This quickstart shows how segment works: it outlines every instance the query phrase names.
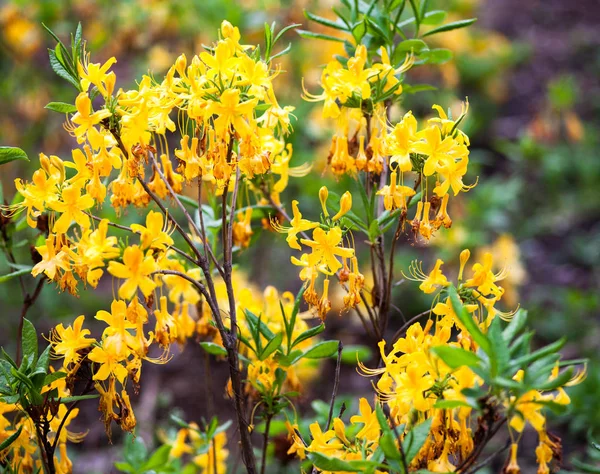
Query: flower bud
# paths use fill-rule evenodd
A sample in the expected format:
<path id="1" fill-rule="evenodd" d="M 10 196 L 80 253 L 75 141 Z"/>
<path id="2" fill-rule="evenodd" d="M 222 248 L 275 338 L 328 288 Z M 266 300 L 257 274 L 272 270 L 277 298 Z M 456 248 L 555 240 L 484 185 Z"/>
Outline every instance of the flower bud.
<path id="1" fill-rule="evenodd" d="M 107 97 L 112 96 L 114 89 L 116 81 L 116 76 L 114 72 L 110 72 L 110 73 L 106 75 L 105 81 L 106 93 Z"/>
<path id="2" fill-rule="evenodd" d="M 470 250 L 468 249 L 464 249 L 460 254 L 460 266 L 458 278 L 459 281 L 463 279 L 463 272 L 466 264 L 470 257 Z"/>
<path id="3" fill-rule="evenodd" d="M 328 197 L 328 190 L 326 186 L 322 186 L 319 191 L 319 197 L 321 204 L 324 216 L 326 217 L 330 216 L 329 215 L 326 204 Z"/>
<path id="4" fill-rule="evenodd" d="M 337 214 L 332 217 L 333 221 L 336 221 L 348 212 L 349 212 L 352 206 L 352 196 L 348 190 L 342 196 L 340 200 L 340 208 Z"/>
<path id="5" fill-rule="evenodd" d="M 60 184 L 64 183 L 65 177 L 65 167 L 63 162 L 59 157 L 52 155 L 50 157 L 50 163 L 54 169 L 58 170 L 58 179 Z"/>
<path id="6" fill-rule="evenodd" d="M 39 157 L 41 168 L 48 174 L 46 175 L 50 175 L 52 174 L 50 164 L 50 160 L 47 155 L 43 154 L 45 153 L 40 153 Z"/>

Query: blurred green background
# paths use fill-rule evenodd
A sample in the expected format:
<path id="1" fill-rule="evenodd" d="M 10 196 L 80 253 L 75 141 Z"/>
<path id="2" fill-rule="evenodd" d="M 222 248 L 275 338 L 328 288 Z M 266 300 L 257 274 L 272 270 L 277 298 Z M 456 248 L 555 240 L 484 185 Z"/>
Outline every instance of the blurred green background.
<path id="1" fill-rule="evenodd" d="M 567 358 L 590 357 L 587 380 L 569 391 L 573 402 L 570 414 L 550 422 L 565 444 L 565 463 L 585 451 L 587 431 L 600 435 L 600 355 L 597 349 L 600 341 L 600 159 L 598 155 L 600 111 L 600 38 L 597 33 L 600 11 L 596 1 L 461 0 L 442 3 L 454 19 L 478 16 L 476 26 L 439 35 L 438 44 L 456 52 L 453 60 L 439 67 L 422 67 L 408 73 L 407 83 L 433 83 L 438 89 L 405 97 L 404 107 L 419 116 L 429 116 L 431 103 L 454 107 L 468 95 L 471 110 L 465 128 L 472 142 L 468 183 L 480 178 L 478 186 L 455 202 L 451 210 L 454 226 L 427 246 L 415 244 L 407 235 L 399 252 L 403 269 L 412 258 L 455 260 L 461 248 L 491 249 L 499 263 L 511 267 L 507 283 L 507 310 L 520 305 L 529 310 L 540 344 L 565 335 L 569 341 L 564 351 Z M 62 129 L 64 117 L 43 108 L 50 101 L 72 101 L 75 91 L 53 74 L 47 61 L 47 50 L 54 42 L 41 26 L 42 21 L 65 39 L 81 20 L 94 63 L 116 56 L 117 87 L 129 88 L 143 73 L 163 74 L 181 52 L 190 57 L 212 42 L 222 18 L 240 27 L 244 44 L 261 42 L 264 22 L 302 23 L 304 28 L 311 29 L 303 15 L 304 8 L 328 17 L 335 2 L 289 1 L 185 1 L 169 2 L 148 0 L 110 1 L 4 1 L 0 11 L 0 144 L 23 147 L 33 161 L 28 165 L 14 163 L 2 168 L 1 181 L 5 199 L 13 198 L 15 176 L 30 176 L 39 152 L 68 157 L 75 141 Z M 324 184 L 337 191 L 345 187 L 324 170 L 330 132 L 319 111 L 300 99 L 302 77 L 310 90 L 316 90 L 321 67 L 339 50 L 337 44 L 302 39 L 292 32 L 285 37 L 294 44 L 282 63 L 284 72 L 275 81 L 281 103 L 294 105 L 294 163 L 313 162 L 313 179 L 292 181 L 283 199 L 314 203 L 318 188 Z M 201 351 L 190 346 L 165 367 L 150 367 L 144 375 L 142 395 L 135 398 L 142 432 L 153 433 L 173 407 L 181 408 L 189 419 L 206 415 Z M 280 290 L 299 288 L 296 270 L 289 263 L 289 251 L 280 237 L 264 233 L 240 260 L 249 280 L 260 288 L 275 282 Z M 30 316 L 44 332 L 60 321 L 103 309 L 112 288 L 107 278 L 97 291 L 82 291 L 79 298 L 46 289 Z M 111 462 L 119 457 L 120 445 L 108 446 L 93 405 L 77 421 L 91 432 L 77 456 L 75 472 L 109 472 Z M 10 345 L 14 339 L 21 303 L 17 281 L 0 286 L 2 307 L 0 343 Z M 327 331 L 349 343 L 361 342 L 361 329 L 351 317 L 331 315 Z M 429 304 L 412 284 L 401 284 L 395 303 L 408 316 L 424 309 Z M 354 396 L 370 391 L 369 382 L 357 376 L 352 365 L 343 369 L 341 390 Z M 315 397 L 328 398 L 329 386 L 309 388 L 300 405 Z M 26 240 L 18 250 L 18 262 L 30 263 L 30 252 Z M 217 410 L 225 414 L 229 403 L 217 395 Z M 225 373 L 216 373 L 216 385 L 225 383 Z M 131 209 L 124 219 L 140 219 L 136 211 Z M 0 274 L 9 273 L 7 263 L 0 263 Z M 323 366 L 325 376 L 333 371 L 331 366 Z M 529 442 L 531 454 L 536 440 Z"/>

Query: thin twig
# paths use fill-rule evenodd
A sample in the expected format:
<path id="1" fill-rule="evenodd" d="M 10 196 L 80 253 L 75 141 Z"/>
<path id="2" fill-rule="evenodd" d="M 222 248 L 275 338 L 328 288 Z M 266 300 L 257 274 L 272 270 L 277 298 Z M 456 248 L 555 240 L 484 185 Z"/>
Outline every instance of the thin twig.
<path id="1" fill-rule="evenodd" d="M 333 390 L 326 427 L 327 432 L 330 428 L 332 420 L 335 401 L 337 394 L 340 376 L 341 366 L 341 360 L 343 345 L 340 340 L 338 343 L 338 353 L 336 365 L 334 384 Z"/>
<path id="2" fill-rule="evenodd" d="M 481 462 L 477 464 L 468 470 L 463 472 L 465 474 L 473 474 L 485 467 L 492 462 L 494 458 L 509 448 L 511 444 L 511 441 L 509 437 L 503 447 L 494 453 L 489 456 Z"/>
<path id="3" fill-rule="evenodd" d="M 433 311 L 430 309 L 426 311 L 425 311 L 414 316 L 410 319 L 398 329 L 394 335 L 391 340 L 391 344 L 393 344 L 412 324 L 416 322 L 422 317 L 431 313 Z"/>
<path id="4" fill-rule="evenodd" d="M 130 227 L 118 224 L 111 221 L 107 219 L 103 219 L 90 213 L 85 212 L 89 217 L 97 221 L 108 220 L 107 224 L 112 227 L 113 227 L 136 234 Z M 169 248 L 185 258 L 191 263 L 197 266 L 200 263 L 184 251 L 174 246 L 169 247 Z"/>

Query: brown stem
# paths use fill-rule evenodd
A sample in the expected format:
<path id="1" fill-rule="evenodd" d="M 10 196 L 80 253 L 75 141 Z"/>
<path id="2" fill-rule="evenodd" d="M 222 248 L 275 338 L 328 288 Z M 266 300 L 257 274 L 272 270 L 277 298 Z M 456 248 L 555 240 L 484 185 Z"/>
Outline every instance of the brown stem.
<path id="1" fill-rule="evenodd" d="M 219 272 L 222 278 L 224 275 L 223 271 L 212 249 L 212 247 L 206 233 L 202 205 L 202 178 L 200 175 L 198 178 L 198 208 L 200 224 L 201 236 L 200 234 L 202 240 L 206 259 L 209 257 Z"/>

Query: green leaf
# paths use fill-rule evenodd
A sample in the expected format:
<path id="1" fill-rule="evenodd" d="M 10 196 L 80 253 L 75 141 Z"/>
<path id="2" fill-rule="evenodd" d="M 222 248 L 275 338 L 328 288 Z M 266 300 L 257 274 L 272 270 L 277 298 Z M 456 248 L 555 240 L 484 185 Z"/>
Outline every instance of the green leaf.
<path id="1" fill-rule="evenodd" d="M 418 55 L 423 62 L 431 64 L 441 64 L 445 63 L 449 61 L 453 58 L 453 53 L 448 49 L 440 48 L 435 49 L 425 50 Z"/>
<path id="2" fill-rule="evenodd" d="M 324 471 L 360 472 L 364 472 L 365 469 L 371 467 L 376 466 L 379 464 L 368 461 L 347 461 L 337 458 L 332 458 L 316 452 L 309 454 L 309 458 L 316 467 Z"/>
<path id="3" fill-rule="evenodd" d="M 46 376 L 43 381 L 43 386 L 45 386 L 49 385 L 53 382 L 60 379 L 65 378 L 67 374 L 63 372 L 54 372 L 47 375 Z"/>
<path id="4" fill-rule="evenodd" d="M 428 420 L 412 428 L 405 438 L 402 444 L 406 459 L 406 463 L 410 464 L 426 441 L 429 435 L 431 424 L 433 419 L 429 418 Z"/>
<path id="5" fill-rule="evenodd" d="M 266 360 L 268 357 L 280 347 L 283 339 L 283 333 L 278 333 L 268 342 L 259 358 L 262 361 Z"/>
<path id="6" fill-rule="evenodd" d="M 143 440 L 140 436 L 133 437 L 132 435 L 128 435 L 125 439 L 124 445 L 125 443 L 124 456 L 126 461 L 137 470 L 139 470 L 147 456 L 147 449 L 145 444 Z"/>
<path id="7" fill-rule="evenodd" d="M 1 443 L 0 444 L 0 452 L 1 452 L 7 449 L 10 445 L 14 443 L 20 435 L 23 428 L 23 426 L 20 426 L 18 430 L 6 439 Z"/>
<path id="8" fill-rule="evenodd" d="M 262 335 L 268 340 L 271 340 L 275 335 L 268 327 L 265 323 L 260 320 L 261 319 L 249 310 L 245 309 L 245 313 L 248 324 L 249 322 L 253 327 L 257 327 Z"/>
<path id="9" fill-rule="evenodd" d="M 225 348 L 218 344 L 211 342 L 200 342 L 200 346 L 208 353 L 214 355 L 222 356 L 226 356 L 227 352 Z"/>
<path id="10" fill-rule="evenodd" d="M 74 105 L 62 102 L 50 102 L 44 107 L 47 109 L 60 113 L 75 113 L 77 110 L 75 106 Z"/>
<path id="11" fill-rule="evenodd" d="M 503 332 L 503 336 L 506 342 L 510 343 L 521 330 L 524 326 L 526 322 L 527 318 L 527 310 L 519 309 Z"/>
<path id="12" fill-rule="evenodd" d="M 461 20 L 449 23 L 429 31 L 423 34 L 422 37 L 424 37 L 456 29 L 463 28 L 469 26 L 475 22 L 478 18 L 470 18 L 472 19 Z"/>
<path id="13" fill-rule="evenodd" d="M 17 160 L 29 161 L 26 153 L 21 149 L 16 147 L 0 146 L 0 165 Z"/>
<path id="14" fill-rule="evenodd" d="M 516 372 L 516 370 L 520 368 L 524 368 L 530 364 L 551 354 L 555 354 L 557 352 L 563 347 L 566 342 L 566 338 L 562 338 L 557 341 L 542 348 L 530 354 L 527 354 L 511 362 L 511 370 Z"/>
<path id="15" fill-rule="evenodd" d="M 362 362 L 368 361 L 372 357 L 373 353 L 372 349 L 370 347 L 363 345 L 345 345 L 342 354 L 341 360 L 343 363 L 353 365 L 359 360 Z"/>
<path id="16" fill-rule="evenodd" d="M 303 30 L 297 29 L 297 33 L 301 36 L 308 39 L 319 39 L 329 41 L 339 42 L 344 43 L 345 39 L 336 37 L 319 33 Z"/>
<path id="17" fill-rule="evenodd" d="M 387 459 L 397 460 L 401 460 L 402 458 L 401 454 L 397 445 L 396 444 L 396 438 L 391 432 L 387 432 L 380 437 L 379 445 L 382 449 Z"/>
<path id="18" fill-rule="evenodd" d="M 273 41 L 273 45 L 287 32 L 292 29 L 296 28 L 302 24 L 296 23 L 287 26 L 283 28 L 278 32 Z"/>
<path id="19" fill-rule="evenodd" d="M 41 369 L 41 373 L 47 374 L 49 369 L 50 353 L 51 349 L 51 345 L 48 345 L 44 351 L 43 351 L 39 357 L 36 365 L 36 369 Z"/>
<path id="20" fill-rule="evenodd" d="M 49 49 L 49 54 L 50 64 L 55 73 L 60 77 L 66 80 L 79 90 L 81 86 L 80 85 L 78 79 L 75 79 L 72 75 L 61 62 L 57 56 L 57 51 Z"/>
<path id="21" fill-rule="evenodd" d="M 398 57 L 399 53 L 408 53 L 412 51 L 415 53 L 418 53 L 423 50 L 427 50 L 428 46 L 423 40 L 417 39 L 408 39 L 398 44 L 394 58 L 394 62 L 399 62 L 400 58 Z"/>
<path id="22" fill-rule="evenodd" d="M 298 336 L 293 342 L 291 347 L 294 347 L 300 343 L 321 333 L 325 330 L 325 325 L 322 323 L 317 326 L 311 328 L 305 331 Z"/>
<path id="23" fill-rule="evenodd" d="M 10 273 L 5 275 L 0 276 L 0 283 L 3 283 L 11 280 L 17 277 L 29 274 L 31 273 L 31 268 L 25 268 Z"/>
<path id="24" fill-rule="evenodd" d="M 348 30 L 344 23 L 337 20 L 330 20 L 316 15 L 304 9 L 304 14 L 306 18 L 312 21 L 328 27 L 343 31 L 348 31 Z"/>
<path id="25" fill-rule="evenodd" d="M 453 310 L 461 322 L 465 327 L 473 339 L 481 348 L 485 352 L 491 357 L 492 355 L 491 346 L 490 342 L 474 320 L 472 316 L 464 307 L 458 295 L 455 287 L 451 284 L 447 289 L 451 302 Z"/>
<path id="26" fill-rule="evenodd" d="M 157 449 L 143 466 L 144 472 L 155 470 L 164 466 L 168 463 L 169 459 L 169 455 L 172 447 L 169 445 L 163 445 Z"/>
<path id="27" fill-rule="evenodd" d="M 414 85 L 408 84 L 403 85 L 403 94 L 413 94 L 426 91 L 434 91 L 438 88 L 429 84 L 416 84 Z M 417 198 L 418 194 L 417 193 L 411 202 L 411 205 L 419 201 Z"/>
<path id="28" fill-rule="evenodd" d="M 418 35 L 421 20 L 420 17 L 420 12 L 418 6 L 417 8 L 418 0 L 410 0 L 411 9 L 413 10 L 415 24 L 416 26 L 416 30 L 415 35 Z"/>
<path id="29" fill-rule="evenodd" d="M 434 11 L 427 12 L 424 16 L 422 20 L 422 24 L 427 25 L 434 25 L 442 23 L 447 17 L 447 12 L 442 10 L 432 10 Z"/>
<path id="30" fill-rule="evenodd" d="M 292 47 L 292 43 L 289 43 L 287 47 L 279 52 L 271 56 L 270 55 L 269 61 L 273 60 L 282 56 L 289 53 L 290 52 Z"/>
<path id="31" fill-rule="evenodd" d="M 453 370 L 463 366 L 472 367 L 478 365 L 481 360 L 476 354 L 458 347 L 450 346 L 437 346 L 430 349 L 436 355 L 447 365 Z"/>
<path id="32" fill-rule="evenodd" d="M 67 397 L 60 398 L 60 403 L 66 404 L 69 403 L 86 400 L 98 398 L 100 394 L 91 394 L 87 395 L 83 395 Z"/>
<path id="33" fill-rule="evenodd" d="M 439 400 L 434 404 L 434 408 L 441 409 L 451 409 L 461 407 L 468 407 L 472 406 L 470 405 L 466 402 L 458 400 Z"/>
<path id="34" fill-rule="evenodd" d="M 499 318 L 495 318 L 492 322 L 488 330 L 487 337 L 491 344 L 494 356 L 490 360 L 492 368 L 491 375 L 493 377 L 499 373 L 503 373 L 509 361 L 510 357 L 509 349 L 501 330 L 500 325 L 502 320 Z"/>
<path id="35" fill-rule="evenodd" d="M 37 361 L 38 353 L 38 346 L 37 333 L 34 326 L 28 319 L 23 319 L 22 346 L 23 358 L 28 358 L 32 364 Z"/>
<path id="36" fill-rule="evenodd" d="M 324 341 L 318 343 L 314 345 L 303 353 L 303 358 L 316 359 L 326 358 L 331 356 L 337 352 L 338 348 L 339 342 L 334 340 Z"/>

